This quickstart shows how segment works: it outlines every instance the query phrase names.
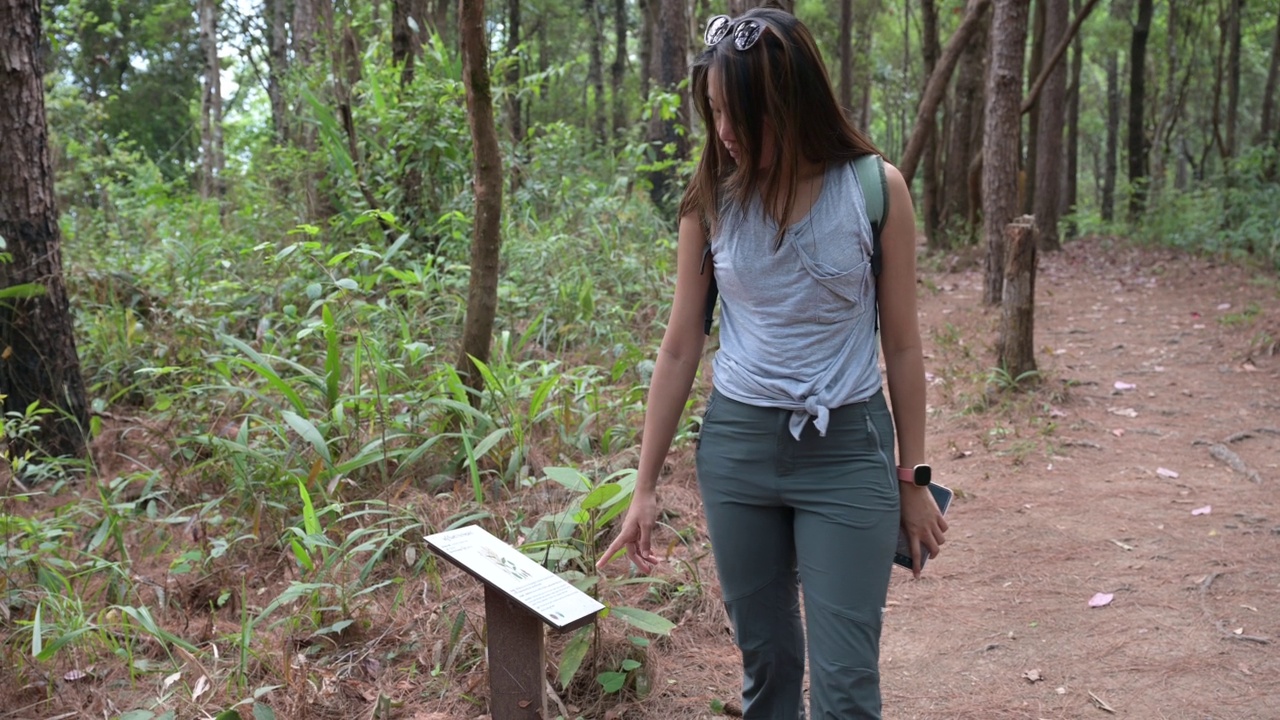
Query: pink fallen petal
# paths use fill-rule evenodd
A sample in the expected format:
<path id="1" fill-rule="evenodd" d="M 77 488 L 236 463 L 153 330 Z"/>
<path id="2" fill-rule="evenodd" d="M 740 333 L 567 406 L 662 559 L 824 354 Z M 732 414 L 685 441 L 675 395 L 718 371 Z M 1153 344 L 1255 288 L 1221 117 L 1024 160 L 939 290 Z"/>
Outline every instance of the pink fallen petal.
<path id="1" fill-rule="evenodd" d="M 1175 479 L 1179 477 L 1179 473 L 1173 470 L 1162 467 L 1159 467 L 1156 471 L 1159 476 L 1166 478 Z"/>
<path id="2" fill-rule="evenodd" d="M 1104 593 L 1098 592 L 1089 601 L 1089 606 L 1093 608 L 1102 607 L 1108 605 L 1112 602 L 1114 595 L 1110 593 Z"/>
<path id="3" fill-rule="evenodd" d="M 1114 384 L 1115 389 L 1120 391 L 1131 390 L 1136 389 L 1136 384 L 1129 383 L 1122 381 L 1116 381 Z"/>
<path id="4" fill-rule="evenodd" d="M 1194 509 L 1190 512 L 1193 516 L 1206 515 L 1211 513 L 1211 505 L 1207 505 L 1202 507 Z"/>

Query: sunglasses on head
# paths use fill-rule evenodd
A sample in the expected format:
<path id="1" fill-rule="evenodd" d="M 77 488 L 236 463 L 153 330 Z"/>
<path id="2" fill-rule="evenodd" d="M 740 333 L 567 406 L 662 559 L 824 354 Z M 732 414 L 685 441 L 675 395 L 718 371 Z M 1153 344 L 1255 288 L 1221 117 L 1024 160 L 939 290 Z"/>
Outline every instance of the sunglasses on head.
<path id="1" fill-rule="evenodd" d="M 704 33 L 704 40 L 707 46 L 715 46 L 732 33 L 734 47 L 739 51 L 745 51 L 754 46 L 761 36 L 765 26 L 760 22 L 754 19 L 735 21 L 727 15 L 718 15 L 711 18 L 707 23 Z"/>

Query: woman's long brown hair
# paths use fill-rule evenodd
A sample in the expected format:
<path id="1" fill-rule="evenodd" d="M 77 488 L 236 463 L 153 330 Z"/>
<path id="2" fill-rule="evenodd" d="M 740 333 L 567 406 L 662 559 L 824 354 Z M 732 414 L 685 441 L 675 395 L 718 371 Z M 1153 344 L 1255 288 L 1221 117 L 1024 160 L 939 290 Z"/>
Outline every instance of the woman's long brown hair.
<path id="1" fill-rule="evenodd" d="M 755 45 L 741 52 L 734 45 L 733 32 L 698 55 L 692 65 L 691 89 L 695 105 L 706 129 L 706 144 L 697 169 L 681 201 L 680 216 L 695 215 L 711 231 L 717 226 L 721 198 L 744 206 L 759 192 L 766 212 L 778 222 L 777 246 L 785 233 L 784 222 L 794 209 L 801 159 L 819 163 L 846 161 L 879 152 L 865 135 L 853 127 L 838 104 L 822 59 L 809 30 L 790 13 L 774 8 L 756 8 L 734 19 L 734 23 L 753 18 L 765 27 Z M 714 68 L 721 82 L 726 113 L 739 149 L 740 161 L 735 163 L 717 137 L 709 97 L 709 77 Z M 774 134 L 773 155 L 767 168 L 760 168 L 766 119 Z"/>

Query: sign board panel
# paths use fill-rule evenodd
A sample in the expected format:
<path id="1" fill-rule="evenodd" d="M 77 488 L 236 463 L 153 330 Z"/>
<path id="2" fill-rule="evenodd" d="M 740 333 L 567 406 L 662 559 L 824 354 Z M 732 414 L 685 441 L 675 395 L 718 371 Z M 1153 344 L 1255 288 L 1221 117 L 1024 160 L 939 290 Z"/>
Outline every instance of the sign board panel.
<path id="1" fill-rule="evenodd" d="M 430 549 L 491 587 L 495 588 L 557 630 L 566 631 L 589 624 L 604 606 L 508 544 L 495 537 L 476 524 L 432 535 L 425 538 Z"/>

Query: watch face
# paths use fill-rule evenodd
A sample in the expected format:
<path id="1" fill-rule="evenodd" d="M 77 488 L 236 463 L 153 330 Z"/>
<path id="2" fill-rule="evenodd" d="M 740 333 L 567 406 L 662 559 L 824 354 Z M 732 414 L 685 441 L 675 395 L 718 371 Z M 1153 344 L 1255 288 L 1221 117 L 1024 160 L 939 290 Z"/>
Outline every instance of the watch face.
<path id="1" fill-rule="evenodd" d="M 921 464 L 914 467 L 914 483 L 918 486 L 928 486 L 931 482 L 932 469 L 930 465 Z"/>

